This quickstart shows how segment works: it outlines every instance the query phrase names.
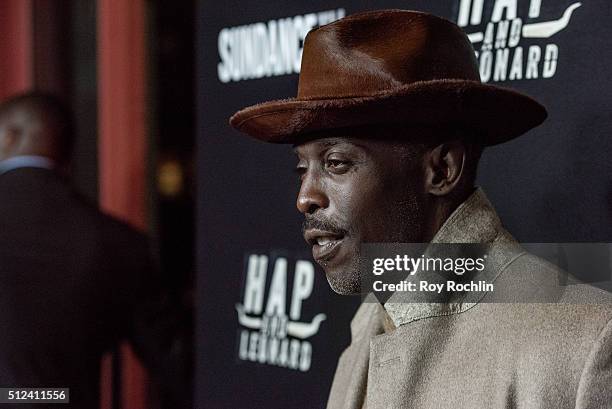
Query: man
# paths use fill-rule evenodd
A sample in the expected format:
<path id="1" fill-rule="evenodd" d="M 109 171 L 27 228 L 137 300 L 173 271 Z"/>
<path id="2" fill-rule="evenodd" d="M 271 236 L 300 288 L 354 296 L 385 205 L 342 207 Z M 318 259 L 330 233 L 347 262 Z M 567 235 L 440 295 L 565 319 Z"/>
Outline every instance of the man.
<path id="1" fill-rule="evenodd" d="M 305 216 L 304 235 L 334 291 L 343 294 L 361 293 L 363 277 L 358 264 L 363 243 L 483 243 L 491 246 L 486 272 L 500 290 L 472 297 L 450 291 L 443 302 L 398 302 L 397 292 L 384 305 L 370 302 L 363 303 L 351 323 L 352 343 L 340 358 L 327 408 L 607 408 L 612 407 L 612 311 L 609 294 L 588 286 L 569 286 L 558 291 L 558 269 L 524 251 L 504 228 L 483 191 L 474 187 L 477 163 L 483 148 L 515 138 L 543 122 L 547 111 L 531 98 L 513 91 L 481 83 L 474 52 L 467 37 L 453 23 L 427 14 L 394 9 L 357 14 L 311 31 L 305 41 L 297 98 L 259 104 L 236 113 L 229 122 L 236 128 L 262 141 L 294 144 L 302 183 L 296 205 Z M 532 303 L 507 303 L 515 298 L 541 301 Z"/>
<path id="2" fill-rule="evenodd" d="M 0 106 L 0 387 L 45 387 L 70 388 L 70 408 L 99 408 L 100 362 L 103 353 L 111 349 L 122 339 L 129 339 L 152 370 L 159 372 L 164 358 L 164 344 L 171 333 L 171 327 L 161 322 L 160 288 L 156 286 L 155 273 L 151 266 L 146 237 L 124 224 L 103 214 L 77 194 L 63 176 L 61 170 L 67 168 L 73 137 L 70 112 L 54 96 L 37 93 L 30 93 L 13 97 Z"/>

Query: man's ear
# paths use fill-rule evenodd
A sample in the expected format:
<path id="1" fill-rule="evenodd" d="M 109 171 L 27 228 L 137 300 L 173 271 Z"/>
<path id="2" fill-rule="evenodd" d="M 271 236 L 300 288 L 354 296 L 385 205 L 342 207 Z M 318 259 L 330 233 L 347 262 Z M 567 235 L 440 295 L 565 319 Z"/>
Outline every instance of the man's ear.
<path id="1" fill-rule="evenodd" d="M 461 179 L 466 159 L 466 146 L 460 141 L 453 141 L 440 144 L 434 148 L 425 155 L 425 191 L 436 196 L 442 196 L 447 195 L 453 191 Z"/>

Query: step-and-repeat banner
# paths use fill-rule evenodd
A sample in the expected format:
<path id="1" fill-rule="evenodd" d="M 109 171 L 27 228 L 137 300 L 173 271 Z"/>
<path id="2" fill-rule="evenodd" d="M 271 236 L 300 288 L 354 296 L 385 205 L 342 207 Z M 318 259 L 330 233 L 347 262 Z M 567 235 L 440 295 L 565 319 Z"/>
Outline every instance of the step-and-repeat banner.
<path id="1" fill-rule="evenodd" d="M 360 300 L 332 294 L 321 270 L 312 261 L 308 247 L 301 237 L 301 217 L 294 206 L 299 182 L 293 171 L 296 161 L 290 147 L 263 144 L 242 136 L 228 126 L 228 118 L 240 108 L 267 100 L 295 96 L 304 36 L 310 29 L 358 11 L 386 8 L 401 8 L 428 11 L 457 22 L 469 36 L 478 55 L 482 81 L 515 88 L 534 96 L 548 108 L 551 116 L 543 126 L 518 139 L 485 151 L 478 178 L 510 231 L 521 241 L 536 242 L 612 241 L 612 85 L 610 44 L 612 4 L 609 0 L 547 0 L 291 1 L 201 0 L 198 5 L 197 59 L 198 67 L 198 234 L 196 408 L 324 408 L 339 354 L 349 341 L 349 322 Z M 510 107 L 506 115 L 518 115 L 522 106 Z"/>

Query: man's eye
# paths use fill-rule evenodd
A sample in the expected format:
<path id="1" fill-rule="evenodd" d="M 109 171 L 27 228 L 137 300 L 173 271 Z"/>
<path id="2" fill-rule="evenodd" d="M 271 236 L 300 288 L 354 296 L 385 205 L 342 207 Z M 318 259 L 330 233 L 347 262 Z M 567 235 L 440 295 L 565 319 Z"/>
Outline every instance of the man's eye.
<path id="1" fill-rule="evenodd" d="M 335 173 L 343 173 L 349 170 L 350 166 L 351 166 L 351 162 L 345 160 L 335 159 L 328 159 L 326 163 L 326 165 L 327 169 Z"/>

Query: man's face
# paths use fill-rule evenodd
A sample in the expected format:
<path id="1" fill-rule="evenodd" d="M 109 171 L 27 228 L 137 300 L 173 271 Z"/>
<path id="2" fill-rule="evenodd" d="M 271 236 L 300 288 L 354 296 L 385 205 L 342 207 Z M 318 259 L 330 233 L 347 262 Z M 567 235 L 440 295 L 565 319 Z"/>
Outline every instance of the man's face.
<path id="1" fill-rule="evenodd" d="M 312 247 L 313 258 L 324 268 L 331 288 L 342 295 L 360 293 L 359 252 L 361 243 L 390 242 L 420 242 L 423 233 L 425 196 L 422 155 L 415 146 L 382 140 L 362 138 L 331 137 L 318 139 L 298 145 L 295 149 L 298 159 L 297 169 L 301 179 L 301 185 L 297 200 L 298 210 L 305 215 L 304 237 Z"/>

